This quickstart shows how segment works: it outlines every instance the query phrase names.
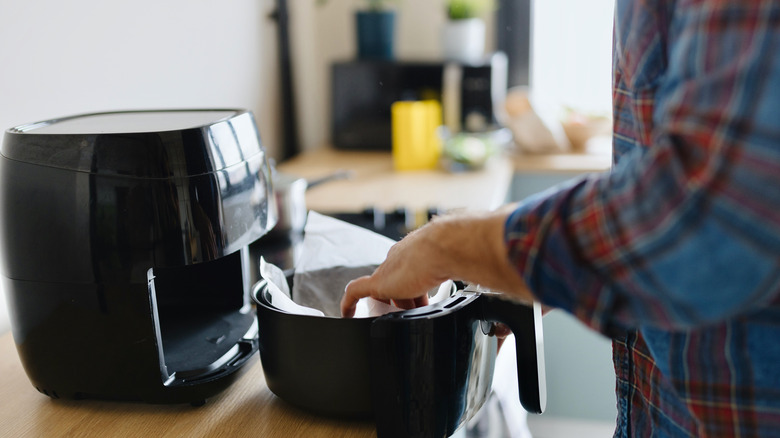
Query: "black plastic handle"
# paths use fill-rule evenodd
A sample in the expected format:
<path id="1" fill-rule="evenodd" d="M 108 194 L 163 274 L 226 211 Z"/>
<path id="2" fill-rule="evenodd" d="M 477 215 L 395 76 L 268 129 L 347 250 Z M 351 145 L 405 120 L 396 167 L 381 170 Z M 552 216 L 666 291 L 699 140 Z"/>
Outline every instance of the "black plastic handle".
<path id="1" fill-rule="evenodd" d="M 529 412 L 541 414 L 546 406 L 546 381 L 544 363 L 544 356 L 541 306 L 537 304 L 529 306 L 502 299 L 494 295 L 482 293 L 480 297 L 482 316 L 483 320 L 503 323 L 511 329 L 514 335 L 516 343 L 517 367 L 519 394 L 520 401 L 523 407 Z"/>

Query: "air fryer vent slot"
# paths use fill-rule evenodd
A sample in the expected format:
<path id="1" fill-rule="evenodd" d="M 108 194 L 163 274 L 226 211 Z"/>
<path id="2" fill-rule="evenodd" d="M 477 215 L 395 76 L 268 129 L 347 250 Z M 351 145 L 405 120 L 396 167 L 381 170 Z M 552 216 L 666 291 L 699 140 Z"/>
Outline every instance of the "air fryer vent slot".
<path id="1" fill-rule="evenodd" d="M 213 372 L 225 359 L 247 333 L 254 322 L 255 315 L 246 304 L 249 292 L 244 290 L 241 252 L 236 252 L 220 259 L 195 265 L 172 268 L 157 268 L 153 270 L 154 291 L 157 306 L 158 322 L 162 347 L 162 358 L 168 375 L 189 380 L 196 380 Z"/>

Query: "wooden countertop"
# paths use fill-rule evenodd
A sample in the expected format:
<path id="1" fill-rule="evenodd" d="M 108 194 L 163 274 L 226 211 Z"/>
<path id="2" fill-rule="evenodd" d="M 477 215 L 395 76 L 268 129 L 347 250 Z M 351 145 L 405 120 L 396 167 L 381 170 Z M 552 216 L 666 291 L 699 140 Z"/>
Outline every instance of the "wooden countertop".
<path id="1" fill-rule="evenodd" d="M 310 179 L 320 177 L 339 170 L 352 171 L 352 177 L 347 180 L 333 181 L 314 187 L 307 192 L 307 207 L 312 210 L 330 212 L 360 211 L 371 206 L 384 210 L 391 210 L 401 207 L 419 210 L 433 207 L 446 210 L 466 208 L 483 210 L 496 208 L 504 202 L 512 177 L 513 165 L 510 159 L 499 159 L 492 162 L 483 169 L 476 171 L 449 173 L 442 170 L 408 171 L 400 172 L 393 170 L 392 156 L 389 152 L 342 151 L 329 148 L 323 148 L 303 153 L 277 166 L 280 171 Z"/>
<path id="2" fill-rule="evenodd" d="M 242 376 L 225 391 L 211 399 L 202 408 L 188 405 L 155 405 L 87 400 L 54 400 L 37 392 L 27 378 L 20 363 L 11 334 L 6 332 L 0 340 L 0 436 L 17 438 L 26 437 L 153 437 L 157 438 L 178 437 L 238 437 L 242 436 L 275 437 L 376 437 L 374 423 L 327 419 L 312 415 L 287 404 L 274 395 L 266 386 L 259 356 L 246 365 Z"/>

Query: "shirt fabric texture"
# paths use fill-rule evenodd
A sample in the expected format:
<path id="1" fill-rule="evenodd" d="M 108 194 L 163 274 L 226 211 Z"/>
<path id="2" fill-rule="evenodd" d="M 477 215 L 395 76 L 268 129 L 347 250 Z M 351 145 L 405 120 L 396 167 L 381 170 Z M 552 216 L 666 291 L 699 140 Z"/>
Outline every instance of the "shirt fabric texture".
<path id="1" fill-rule="evenodd" d="M 610 171 L 583 177 L 524 200 L 505 225 L 510 258 L 540 302 L 564 309 L 590 327 L 612 338 L 618 406 L 616 437 L 731 437 L 780 436 L 780 0 L 616 0 L 613 67 L 614 165 Z"/>

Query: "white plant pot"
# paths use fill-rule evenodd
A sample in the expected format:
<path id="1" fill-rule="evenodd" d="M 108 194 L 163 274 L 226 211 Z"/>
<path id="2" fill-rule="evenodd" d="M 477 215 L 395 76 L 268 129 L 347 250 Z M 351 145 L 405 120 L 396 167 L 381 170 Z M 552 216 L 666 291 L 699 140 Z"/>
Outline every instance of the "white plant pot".
<path id="1" fill-rule="evenodd" d="M 479 18 L 469 18 L 471 19 L 450 20 L 445 23 L 442 34 L 442 44 L 443 56 L 447 60 L 466 62 L 474 62 L 479 60 L 484 56 L 485 44 L 485 24 L 483 20 Z"/>

